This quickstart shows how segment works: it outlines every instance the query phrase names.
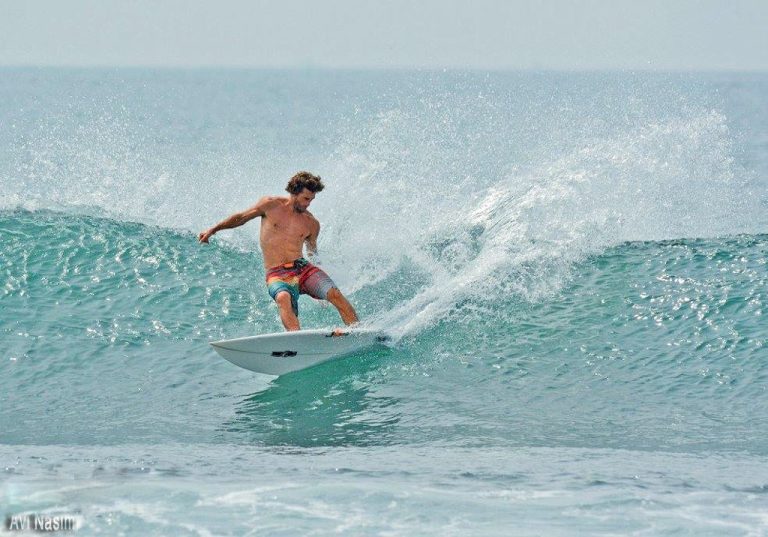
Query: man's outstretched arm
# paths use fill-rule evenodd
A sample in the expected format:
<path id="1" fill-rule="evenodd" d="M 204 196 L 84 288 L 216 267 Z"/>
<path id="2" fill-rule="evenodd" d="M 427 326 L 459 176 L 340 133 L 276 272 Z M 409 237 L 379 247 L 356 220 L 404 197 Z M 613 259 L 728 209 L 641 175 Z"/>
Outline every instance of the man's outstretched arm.
<path id="1" fill-rule="evenodd" d="M 208 243 L 209 238 L 216 233 L 224 229 L 229 229 L 238 227 L 257 217 L 261 217 L 265 216 L 265 210 L 272 200 L 270 197 L 264 197 L 255 205 L 244 211 L 236 213 L 212 227 L 198 235 L 200 243 Z"/>

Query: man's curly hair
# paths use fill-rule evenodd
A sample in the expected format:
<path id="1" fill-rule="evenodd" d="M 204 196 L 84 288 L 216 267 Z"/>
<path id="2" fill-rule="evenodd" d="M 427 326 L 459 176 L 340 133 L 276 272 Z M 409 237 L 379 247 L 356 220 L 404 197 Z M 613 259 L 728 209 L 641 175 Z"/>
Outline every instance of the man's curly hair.
<path id="1" fill-rule="evenodd" d="M 314 193 L 318 193 L 324 189 L 324 186 L 320 177 L 312 174 L 306 171 L 300 171 L 293 176 L 288 183 L 285 190 L 291 194 L 298 194 L 302 192 L 304 188 Z"/>

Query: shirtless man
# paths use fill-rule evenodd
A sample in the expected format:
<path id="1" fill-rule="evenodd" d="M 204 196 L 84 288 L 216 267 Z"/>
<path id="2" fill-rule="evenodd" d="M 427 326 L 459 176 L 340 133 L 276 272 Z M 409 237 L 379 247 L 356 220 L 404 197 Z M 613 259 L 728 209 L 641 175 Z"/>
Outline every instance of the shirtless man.
<path id="1" fill-rule="evenodd" d="M 326 273 L 303 257 L 303 247 L 306 242 L 308 257 L 317 259 L 317 240 L 321 225 L 307 209 L 317 193 L 325 188 L 320 178 L 304 171 L 293 176 L 286 187 L 289 197 L 264 197 L 254 206 L 242 212 L 237 213 L 198 235 L 200 243 L 208 243 L 210 237 L 220 230 L 238 227 L 257 217 L 261 217 L 260 240 L 266 271 L 266 280 L 269 294 L 277 303 L 281 320 L 287 331 L 299 330 L 298 301 L 300 294 L 308 294 L 317 300 L 327 300 L 335 306 L 346 326 L 358 322 L 355 310 Z M 336 335 L 341 335 L 341 331 L 335 330 Z"/>

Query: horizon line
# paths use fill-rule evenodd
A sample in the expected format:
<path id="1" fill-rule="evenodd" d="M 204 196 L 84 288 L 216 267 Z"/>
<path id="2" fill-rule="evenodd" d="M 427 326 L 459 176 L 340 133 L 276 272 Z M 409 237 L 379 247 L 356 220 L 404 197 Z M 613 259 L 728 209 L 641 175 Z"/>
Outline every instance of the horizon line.
<path id="1" fill-rule="evenodd" d="M 467 66 L 423 66 L 397 65 L 377 66 L 370 65 L 362 66 L 298 65 L 255 65 L 245 64 L 241 65 L 199 64 L 51 64 L 22 63 L 0 63 L 0 69 L 34 69 L 115 70 L 124 69 L 128 70 L 209 71 L 333 71 L 338 72 L 343 71 L 352 72 L 356 71 L 401 72 L 477 72 L 500 73 L 531 72 L 548 73 L 614 73 L 621 72 L 660 73 L 716 73 L 757 74 L 768 73 L 768 67 L 647 67 L 619 66 L 587 67 L 556 67 L 552 66 L 532 67 L 515 66 L 495 67 Z"/>

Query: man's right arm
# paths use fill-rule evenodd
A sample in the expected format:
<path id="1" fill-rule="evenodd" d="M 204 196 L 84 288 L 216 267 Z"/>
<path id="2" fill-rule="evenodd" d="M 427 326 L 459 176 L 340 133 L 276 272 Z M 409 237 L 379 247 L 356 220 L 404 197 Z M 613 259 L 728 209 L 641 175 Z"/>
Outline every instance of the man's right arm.
<path id="1" fill-rule="evenodd" d="M 208 243 L 209 238 L 220 230 L 238 227 L 257 217 L 261 217 L 265 216 L 265 211 L 273 200 L 271 197 L 264 197 L 255 205 L 244 211 L 236 213 L 212 227 L 198 235 L 200 243 Z"/>

